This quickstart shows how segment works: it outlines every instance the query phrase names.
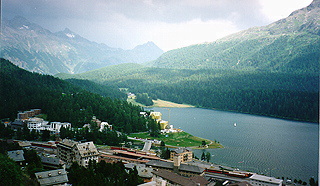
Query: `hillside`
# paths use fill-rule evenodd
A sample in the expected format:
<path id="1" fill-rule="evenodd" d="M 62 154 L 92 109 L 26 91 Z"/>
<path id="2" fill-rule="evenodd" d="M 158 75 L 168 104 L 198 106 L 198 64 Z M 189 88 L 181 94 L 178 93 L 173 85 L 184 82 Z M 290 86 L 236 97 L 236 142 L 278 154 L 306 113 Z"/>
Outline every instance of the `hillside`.
<path id="1" fill-rule="evenodd" d="M 183 103 L 208 108 L 213 108 L 222 110 L 226 110 L 284 118 L 316 122 L 318 121 L 319 99 L 318 101 L 319 89 L 319 74 L 301 73 L 281 73 L 253 71 L 210 69 L 200 69 L 196 70 L 184 69 L 172 69 L 145 67 L 137 64 L 121 64 L 100 69 L 85 73 L 72 75 L 60 74 L 56 76 L 63 78 L 89 79 L 101 84 L 127 88 L 134 93 L 147 93 L 154 99 L 169 100 L 178 103 Z"/>
<path id="2" fill-rule="evenodd" d="M 116 130 L 127 132 L 131 132 L 146 131 L 146 119 L 145 119 L 139 115 L 142 110 L 141 108 L 132 105 L 118 99 L 113 99 L 96 94 L 91 93 L 77 86 L 72 85 L 72 84 L 49 75 L 43 75 L 36 73 L 32 73 L 17 67 L 7 60 L 1 59 L 0 64 L 0 85 L 1 89 L 0 96 L 0 118 L 11 118 L 12 121 L 16 117 L 16 113 L 21 110 L 27 110 L 37 108 L 41 108 L 47 115 L 49 121 L 55 121 L 68 122 L 72 123 L 73 127 L 82 127 L 84 123 L 89 123 L 94 114 L 98 118 L 113 125 Z"/>
<path id="3" fill-rule="evenodd" d="M 141 63 L 153 60 L 160 56 L 164 52 L 152 42 L 140 45 L 131 50 L 126 50 L 110 47 L 104 44 L 99 44 L 86 39 L 66 28 L 65 30 L 55 33 L 43 28 L 39 25 L 33 23 L 22 17 L 16 17 L 11 20 L 2 19 L 1 30 L 1 57 L 9 60 L 20 67 L 30 71 L 33 71 L 46 74 L 67 73 L 78 73 L 103 67 L 116 64 L 132 62 L 133 63 Z"/>
<path id="4" fill-rule="evenodd" d="M 288 17 L 266 26 L 260 27 L 256 27 L 236 33 L 218 40 L 214 42 L 195 45 L 179 49 L 169 51 L 160 56 L 158 59 L 148 64 L 148 66 L 166 68 L 191 69 L 206 69 L 210 68 L 217 69 L 237 69 L 286 72 L 319 72 L 320 56 L 320 2 L 317 0 L 311 3 L 308 7 L 295 11 Z"/>

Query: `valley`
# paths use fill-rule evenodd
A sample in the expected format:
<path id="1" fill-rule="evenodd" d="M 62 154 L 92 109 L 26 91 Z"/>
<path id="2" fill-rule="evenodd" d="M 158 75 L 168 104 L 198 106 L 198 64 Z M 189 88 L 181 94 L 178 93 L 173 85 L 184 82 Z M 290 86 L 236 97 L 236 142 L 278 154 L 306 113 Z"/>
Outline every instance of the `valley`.
<path id="1" fill-rule="evenodd" d="M 43 155 L 65 161 L 69 166 L 55 171 L 66 176 L 65 182 L 76 185 L 135 185 L 156 180 L 166 170 L 168 175 L 187 182 L 176 185 L 232 185 L 240 183 L 256 185 L 307 185 L 307 179 L 312 186 L 317 185 L 319 132 L 320 44 L 320 0 L 314 0 L 308 5 L 271 22 L 263 9 L 268 1 L 233 2 L 227 1 L 174 1 L 170 2 L 148 1 L 117 1 L 81 2 L 29 1 L 19 8 L 17 1 L 5 0 L 6 14 L 1 20 L 0 81 L 0 158 L 4 168 L 0 174 L 5 176 L 12 166 L 17 179 L 7 177 L 8 185 L 35 185 L 44 180 L 36 174 L 42 171 L 49 171 L 39 159 Z M 49 153 L 30 146 L 18 153 L 27 155 L 26 161 L 17 163 L 6 154 L 11 150 L 22 150 L 19 144 L 23 142 L 36 141 L 38 145 L 53 151 Z M 218 30 L 222 24 L 224 28 L 220 32 L 232 33 L 219 38 Z M 158 46 L 178 46 L 165 52 Z M 197 176 L 204 184 L 196 183 L 192 176 Z M 36 115 L 35 111 L 43 111 L 44 115 Z M 94 151 L 88 153 L 89 144 Z M 277 7 L 288 8 L 277 3 Z M 167 184 L 160 178 L 162 185 Z M 101 149 L 95 149 L 97 144 Z M 118 46 L 128 47 L 123 49 Z"/>
<path id="2" fill-rule="evenodd" d="M 186 104 L 198 107 L 255 114 L 297 120 L 316 122 L 318 121 L 318 99 L 319 75 L 314 73 L 282 73 L 236 70 L 200 69 L 196 70 L 184 69 L 173 69 L 146 67 L 145 66 L 130 64 L 122 64 L 120 65 L 107 67 L 89 72 L 74 75 L 58 74 L 55 76 L 65 79 L 75 78 L 80 79 L 88 79 L 104 85 L 128 88 L 131 93 L 147 93 L 154 100 L 158 99 L 171 101 L 180 104 Z"/>

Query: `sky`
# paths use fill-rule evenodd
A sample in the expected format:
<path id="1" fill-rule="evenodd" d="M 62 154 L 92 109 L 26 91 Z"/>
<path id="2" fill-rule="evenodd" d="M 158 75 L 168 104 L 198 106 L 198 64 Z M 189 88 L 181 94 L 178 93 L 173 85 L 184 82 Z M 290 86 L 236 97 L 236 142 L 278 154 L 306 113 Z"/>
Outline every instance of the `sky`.
<path id="1" fill-rule="evenodd" d="M 166 51 L 191 45 L 207 42 L 212 42 L 227 35 L 256 26 L 264 26 L 283 18 L 289 16 L 291 12 L 309 5 L 313 0 L 2 0 L 1 5 L 1 10 L 2 18 L 11 19 L 15 16 L 22 16 L 35 23 L 53 32 L 61 31 L 67 28 L 87 39 L 100 43 L 104 43 L 110 47 L 126 49 L 131 49 L 148 41 L 152 41 L 163 50 Z"/>

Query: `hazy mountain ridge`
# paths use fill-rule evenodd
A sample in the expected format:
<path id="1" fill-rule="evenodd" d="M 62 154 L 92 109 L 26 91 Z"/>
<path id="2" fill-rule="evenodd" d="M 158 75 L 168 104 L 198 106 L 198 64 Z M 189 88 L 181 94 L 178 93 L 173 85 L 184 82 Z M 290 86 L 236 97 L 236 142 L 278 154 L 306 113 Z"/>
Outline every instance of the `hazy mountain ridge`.
<path id="1" fill-rule="evenodd" d="M 318 72 L 320 59 L 320 37 L 319 33 L 320 27 L 320 12 L 319 1 L 314 1 L 308 7 L 295 11 L 288 17 L 266 26 L 260 27 L 254 27 L 228 36 L 211 43 L 198 44 L 166 52 L 156 60 L 148 64 L 148 66 L 170 68 L 193 69 L 213 68 L 224 69 L 235 69 L 258 70 L 292 72 Z"/>
<path id="2" fill-rule="evenodd" d="M 1 35 L 2 44 L 1 51 L 1 57 L 8 59 L 19 66 L 30 71 L 34 71 L 47 74 L 66 73 L 78 73 L 106 66 L 128 62 L 142 63 L 150 60 L 154 60 L 164 52 L 152 42 L 147 43 L 131 50 L 126 50 L 110 47 L 104 44 L 100 44 L 88 40 L 73 32 L 67 28 L 63 31 L 54 33 L 36 24 L 30 22 L 22 17 L 16 17 L 11 20 L 3 20 Z"/>

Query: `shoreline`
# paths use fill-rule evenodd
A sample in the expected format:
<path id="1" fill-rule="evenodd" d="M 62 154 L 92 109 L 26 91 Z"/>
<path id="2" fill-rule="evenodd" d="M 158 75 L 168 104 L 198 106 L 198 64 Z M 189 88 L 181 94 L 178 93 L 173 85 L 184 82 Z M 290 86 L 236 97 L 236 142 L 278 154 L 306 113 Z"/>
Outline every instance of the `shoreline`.
<path id="1" fill-rule="evenodd" d="M 134 139 L 130 139 L 132 140 L 144 142 L 144 140 L 149 139 L 156 139 L 154 140 L 164 141 L 165 145 L 165 147 L 172 148 L 186 147 L 194 149 L 207 149 L 224 148 L 219 142 L 195 136 L 192 135 L 184 131 L 175 133 L 170 133 L 163 135 L 158 136 L 160 137 L 151 137 L 149 133 L 148 132 L 142 133 L 133 133 L 127 136 Z M 207 146 L 202 146 L 202 141 L 205 141 L 206 145 Z M 155 144 L 156 146 L 160 146 L 160 144 Z"/>
<path id="2" fill-rule="evenodd" d="M 180 104 L 168 101 L 157 99 L 159 100 L 153 100 L 154 104 L 155 105 L 149 106 L 144 106 L 140 104 L 140 106 L 142 106 L 148 108 L 156 107 L 161 108 L 199 108 L 213 110 L 228 112 L 239 113 L 244 114 L 248 114 L 258 116 L 268 117 L 273 118 L 286 120 L 293 121 L 302 122 L 306 122 L 314 124 L 319 124 L 319 121 L 311 121 L 303 120 L 295 118 L 286 117 L 274 115 L 270 115 L 255 113 L 244 112 L 240 112 L 235 110 L 226 110 L 215 108 L 197 107 L 192 105 L 186 104 Z"/>
<path id="3" fill-rule="evenodd" d="M 148 107 L 158 107 L 162 108 L 163 107 L 178 108 L 186 108 L 195 107 L 195 106 L 187 104 L 180 104 L 172 102 L 159 99 L 155 100 L 153 100 L 154 104 L 154 105 Z"/>

